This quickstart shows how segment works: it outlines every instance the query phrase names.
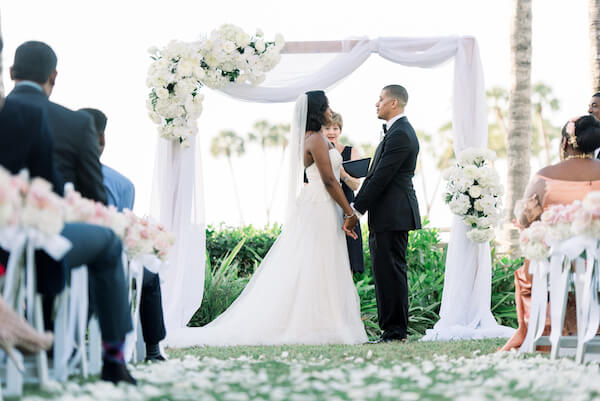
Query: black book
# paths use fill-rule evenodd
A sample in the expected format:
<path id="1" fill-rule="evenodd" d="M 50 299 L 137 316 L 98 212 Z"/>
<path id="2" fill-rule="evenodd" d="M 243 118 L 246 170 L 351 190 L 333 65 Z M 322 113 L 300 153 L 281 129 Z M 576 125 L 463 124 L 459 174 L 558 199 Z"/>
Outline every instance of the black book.
<path id="1" fill-rule="evenodd" d="M 363 158 L 363 159 L 344 161 L 342 165 L 345 171 L 351 176 L 357 178 L 365 177 L 367 175 L 371 159 L 372 158 Z"/>

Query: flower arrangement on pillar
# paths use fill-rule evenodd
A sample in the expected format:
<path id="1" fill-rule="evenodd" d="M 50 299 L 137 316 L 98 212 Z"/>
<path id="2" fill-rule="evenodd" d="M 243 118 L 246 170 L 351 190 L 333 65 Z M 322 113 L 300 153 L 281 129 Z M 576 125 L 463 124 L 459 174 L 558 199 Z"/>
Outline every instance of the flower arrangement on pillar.
<path id="1" fill-rule="evenodd" d="M 469 148 L 460 153 L 455 164 L 444 172 L 444 177 L 447 181 L 444 198 L 453 213 L 459 216 L 466 225 L 471 228 L 466 235 L 472 241 L 478 243 L 488 242 L 495 237 L 495 229 L 501 218 L 501 197 L 504 191 L 498 174 L 492 164 L 496 157 L 495 153 L 488 149 Z"/>
<path id="2" fill-rule="evenodd" d="M 236 26 L 227 24 L 212 32 L 209 36 L 194 42 L 171 41 L 168 45 L 162 48 L 153 47 L 149 49 L 153 62 L 149 67 L 147 85 L 151 88 L 147 101 L 147 106 L 151 120 L 157 124 L 160 136 L 167 139 L 178 140 L 183 147 L 190 146 L 189 139 L 198 132 L 196 122 L 202 111 L 203 96 L 200 91 L 204 85 L 213 88 L 220 88 L 231 83 L 246 83 L 257 85 L 264 81 L 265 73 L 277 65 L 284 42 L 283 37 L 278 34 L 273 41 L 265 41 L 263 32 L 259 30 L 252 36 Z"/>

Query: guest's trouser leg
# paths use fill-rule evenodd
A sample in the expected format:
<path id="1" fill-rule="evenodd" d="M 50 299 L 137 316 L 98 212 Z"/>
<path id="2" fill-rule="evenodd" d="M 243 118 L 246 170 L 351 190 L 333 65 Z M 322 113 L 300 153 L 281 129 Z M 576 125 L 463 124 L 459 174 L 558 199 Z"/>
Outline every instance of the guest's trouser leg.
<path id="1" fill-rule="evenodd" d="M 90 294 L 90 301 L 93 310 L 97 312 L 103 341 L 108 342 L 115 342 L 122 341 L 126 333 L 132 330 L 132 325 L 128 299 L 126 281 L 121 257 L 122 249 L 121 241 L 110 229 L 95 225 L 76 223 L 65 224 L 62 235 L 71 241 L 73 246 L 64 258 L 69 268 L 75 268 L 82 265 L 87 265 L 88 270 Z"/>
<path id="2" fill-rule="evenodd" d="M 140 307 L 140 317 L 143 336 L 146 344 L 157 344 L 166 337 L 166 331 L 164 323 L 159 275 L 148 270 L 144 269 Z"/>
<path id="3" fill-rule="evenodd" d="M 408 289 L 406 265 L 406 254 L 408 238 L 408 231 L 392 231 L 390 232 L 370 232 L 369 241 L 378 312 L 378 323 L 386 336 L 405 338 L 407 334 L 408 318 Z"/>

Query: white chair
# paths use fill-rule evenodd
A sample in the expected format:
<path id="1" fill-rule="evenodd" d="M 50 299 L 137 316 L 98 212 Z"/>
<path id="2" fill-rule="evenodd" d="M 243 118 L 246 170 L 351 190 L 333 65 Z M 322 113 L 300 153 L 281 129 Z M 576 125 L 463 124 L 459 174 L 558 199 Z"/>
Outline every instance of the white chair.
<path id="1" fill-rule="evenodd" d="M 57 313 L 54 326 L 55 332 L 53 371 L 53 377 L 59 381 L 65 381 L 72 374 L 79 373 L 86 379 L 88 375 L 88 359 L 86 341 L 86 331 L 88 324 L 88 274 L 86 265 L 81 267 L 71 270 L 69 283 L 57 299 Z"/>
<path id="2" fill-rule="evenodd" d="M 44 332 L 43 311 L 41 297 L 36 291 L 37 287 L 34 253 L 34 247 L 30 240 L 26 240 L 22 247 L 17 247 L 10 253 L 7 268 L 3 292 L 3 297 L 6 303 L 13 308 L 21 316 L 26 317 L 28 321 L 37 331 Z M 48 365 L 46 352 L 42 351 L 24 359 L 19 353 L 17 357 L 20 363 L 18 368 L 8 357 L 3 365 L 4 375 L 6 382 L 6 387 L 4 394 L 8 396 L 22 396 L 23 382 L 38 383 L 43 387 L 48 381 Z M 23 309 L 26 303 L 27 309 Z"/>
<path id="3" fill-rule="evenodd" d="M 562 254 L 553 254 L 549 263 L 542 261 L 530 261 L 530 271 L 533 276 L 530 319 L 526 337 L 520 352 L 535 352 L 537 345 L 551 345 L 551 358 L 555 359 L 561 356 L 574 355 L 577 362 L 581 363 L 586 360 L 586 355 L 600 354 L 600 340 L 596 335 L 600 322 L 600 307 L 598 299 L 599 282 L 598 277 L 598 261 L 593 250 L 588 249 L 586 260 L 579 256 L 572 260 L 567 256 Z M 563 331 L 568 295 L 573 289 L 575 294 L 577 321 L 577 336 L 562 336 Z M 551 331 L 550 336 L 542 336 L 545 325 L 548 295 L 550 296 Z"/>

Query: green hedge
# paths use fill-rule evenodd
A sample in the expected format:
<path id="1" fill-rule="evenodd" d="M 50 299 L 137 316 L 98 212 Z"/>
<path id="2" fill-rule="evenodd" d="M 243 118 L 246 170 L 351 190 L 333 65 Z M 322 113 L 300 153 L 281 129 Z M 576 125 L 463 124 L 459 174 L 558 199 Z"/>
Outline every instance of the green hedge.
<path id="1" fill-rule="evenodd" d="M 281 231 L 281 226 L 273 225 L 260 229 L 250 226 L 235 228 L 223 226 L 215 227 L 209 226 L 207 230 L 207 262 L 205 291 L 202 305 L 190 322 L 189 326 L 201 326 L 213 320 L 231 304 L 243 289 L 251 274 L 258 265 Z M 409 334 L 421 335 L 438 321 L 442 296 L 446 250 L 445 244 L 440 243 L 438 230 L 434 228 L 427 228 L 428 222 L 424 221 L 424 229 L 410 232 L 407 253 L 407 273 L 409 285 Z M 492 250 L 493 269 L 491 307 L 496 320 L 502 324 L 515 327 L 517 323 L 514 299 L 514 285 L 513 272 L 522 264 L 522 259 L 498 258 Z M 363 234 L 365 273 L 354 275 L 355 284 L 361 300 L 361 311 L 367 332 L 372 339 L 380 334 L 377 322 L 377 312 L 368 243 L 368 226 L 362 225 Z"/>

